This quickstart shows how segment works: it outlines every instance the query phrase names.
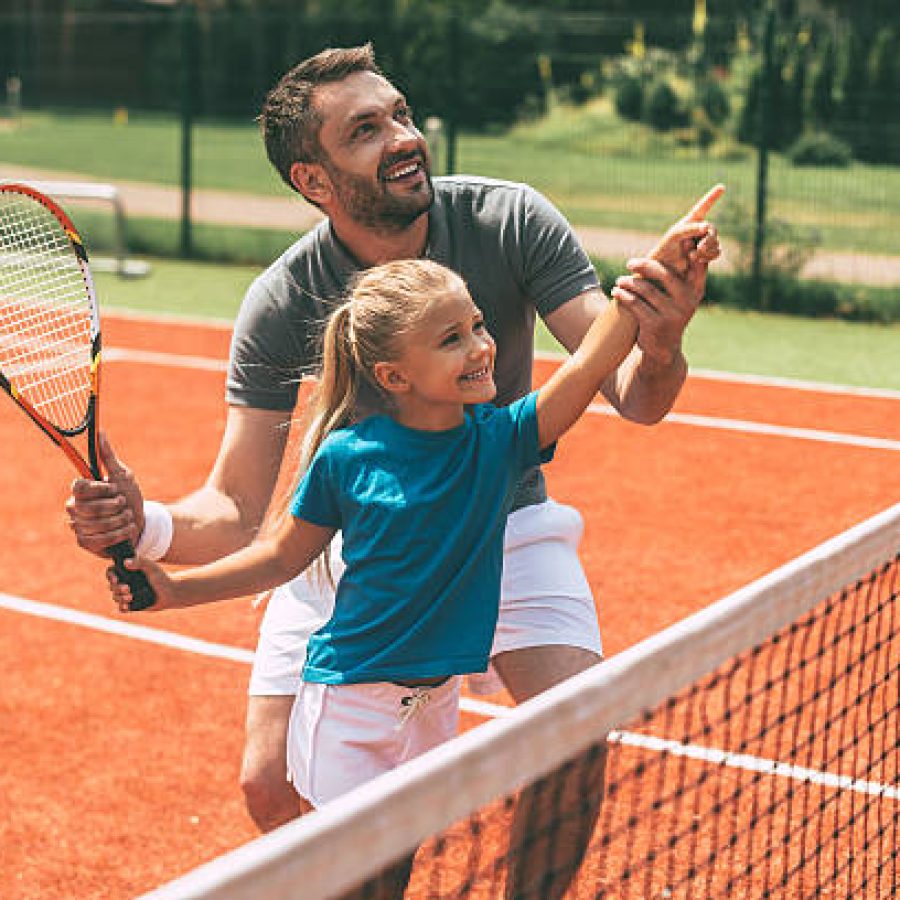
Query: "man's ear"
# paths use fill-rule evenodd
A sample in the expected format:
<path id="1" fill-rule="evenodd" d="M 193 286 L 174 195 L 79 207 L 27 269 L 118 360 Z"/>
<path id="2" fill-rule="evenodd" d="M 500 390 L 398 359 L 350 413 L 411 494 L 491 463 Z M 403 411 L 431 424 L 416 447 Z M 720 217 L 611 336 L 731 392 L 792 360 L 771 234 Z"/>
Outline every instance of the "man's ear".
<path id="1" fill-rule="evenodd" d="M 392 394 L 406 393 L 409 389 L 409 383 L 399 364 L 388 362 L 380 362 L 375 364 L 373 371 L 374 377 L 382 389 L 386 392 Z"/>
<path id="2" fill-rule="evenodd" d="M 317 163 L 295 162 L 290 167 L 290 179 L 295 188 L 309 201 L 315 205 L 320 206 L 331 198 L 332 192 L 332 187 L 330 179 L 323 166 Z"/>

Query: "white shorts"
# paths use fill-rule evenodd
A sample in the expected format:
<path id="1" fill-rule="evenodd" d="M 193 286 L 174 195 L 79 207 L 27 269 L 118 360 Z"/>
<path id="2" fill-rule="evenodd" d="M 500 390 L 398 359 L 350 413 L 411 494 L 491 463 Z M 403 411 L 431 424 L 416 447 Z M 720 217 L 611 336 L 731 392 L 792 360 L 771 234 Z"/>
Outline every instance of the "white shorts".
<path id="1" fill-rule="evenodd" d="M 437 687 L 405 687 L 390 683 L 331 685 L 303 682 L 295 700 L 290 720 L 287 744 L 289 778 L 299 794 L 317 808 L 455 736 L 458 725 L 460 678 L 454 677 Z"/>
<path id="2" fill-rule="evenodd" d="M 505 537 L 500 609 L 491 655 L 533 646 L 566 645 L 602 653 L 596 609 L 589 585 L 576 552 L 583 532 L 583 521 L 576 509 L 551 500 L 517 510 L 509 516 Z M 330 619 L 334 601 L 333 593 L 304 575 L 277 589 L 270 598 L 262 622 L 249 685 L 250 696 L 280 696 L 298 693 L 309 636 Z M 469 689 L 476 694 L 494 693 L 503 687 L 492 666 L 486 673 L 468 676 Z M 331 547 L 337 576 L 341 568 L 338 547 Z"/>

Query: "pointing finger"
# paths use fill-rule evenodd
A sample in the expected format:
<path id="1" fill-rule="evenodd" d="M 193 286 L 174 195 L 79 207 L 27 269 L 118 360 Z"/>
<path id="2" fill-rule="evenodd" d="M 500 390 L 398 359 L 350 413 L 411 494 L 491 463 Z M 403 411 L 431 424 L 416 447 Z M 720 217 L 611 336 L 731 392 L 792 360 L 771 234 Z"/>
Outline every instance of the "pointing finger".
<path id="1" fill-rule="evenodd" d="M 718 184 L 712 188 L 695 204 L 684 218 L 683 221 L 698 222 L 704 220 L 714 205 L 721 197 L 725 192 L 725 186 L 722 184 Z"/>

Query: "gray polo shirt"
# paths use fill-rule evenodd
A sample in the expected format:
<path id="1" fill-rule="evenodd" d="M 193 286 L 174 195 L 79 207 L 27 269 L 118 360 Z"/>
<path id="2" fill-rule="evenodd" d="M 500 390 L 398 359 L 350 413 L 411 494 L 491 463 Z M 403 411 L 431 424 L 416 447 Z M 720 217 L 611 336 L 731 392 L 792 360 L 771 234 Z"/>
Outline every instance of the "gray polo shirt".
<path id="1" fill-rule="evenodd" d="M 467 176 L 434 178 L 435 202 L 430 210 L 426 256 L 460 273 L 497 344 L 496 372 L 497 404 L 507 404 L 531 390 L 535 312 L 544 317 L 571 299 L 598 284 L 595 271 L 566 220 L 549 201 L 527 185 Z M 341 302 L 351 277 L 362 268 L 340 242 L 326 219 L 296 242 L 251 284 L 237 318 L 232 341 L 227 384 L 227 401 L 233 405 L 288 411 L 294 409 L 300 377 L 317 373 L 323 324 L 332 308 Z M 536 473 L 524 482 L 516 507 L 544 499 L 543 479 Z"/>

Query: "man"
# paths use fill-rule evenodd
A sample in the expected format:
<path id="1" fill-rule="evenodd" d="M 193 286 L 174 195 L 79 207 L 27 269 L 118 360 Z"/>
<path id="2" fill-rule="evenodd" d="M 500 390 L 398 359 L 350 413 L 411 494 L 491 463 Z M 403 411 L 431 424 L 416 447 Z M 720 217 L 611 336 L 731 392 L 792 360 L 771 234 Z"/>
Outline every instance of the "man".
<path id="1" fill-rule="evenodd" d="M 497 342 L 498 403 L 507 403 L 530 390 L 535 311 L 567 350 L 574 350 L 605 302 L 591 265 L 565 220 L 544 198 L 524 185 L 462 177 L 430 179 L 428 151 L 403 95 L 379 72 L 369 46 L 323 52 L 290 70 L 268 96 L 260 120 L 269 158 L 287 184 L 324 212 L 327 219 L 288 250 L 250 288 L 236 322 L 227 386 L 228 414 L 221 448 L 205 486 L 166 508 L 144 501 L 135 479 L 103 442 L 110 483 L 76 481 L 67 508 L 80 545 L 96 553 L 122 538 L 140 539 L 141 552 L 174 563 L 198 563 L 216 558 L 251 541 L 262 523 L 278 475 L 301 374 L 315 373 L 320 324 L 358 270 L 393 259 L 429 256 L 461 273 Z M 503 599 L 492 664 L 516 702 L 533 696 L 598 662 L 602 653 L 594 603 L 575 553 L 582 526 L 577 512 L 548 500 L 539 470 L 524 481 L 509 525 Z M 251 816 L 262 830 L 272 829 L 304 811 L 285 777 L 286 730 L 309 634 L 329 619 L 331 601 L 302 579 L 275 592 L 265 613 L 250 688 L 242 782 Z M 705 265 L 693 263 L 685 278 L 646 258 L 619 280 L 615 296 L 635 313 L 641 326 L 637 348 L 603 390 L 620 414 L 636 422 L 654 424 L 670 409 L 687 373 L 680 339 L 702 296 Z"/>

